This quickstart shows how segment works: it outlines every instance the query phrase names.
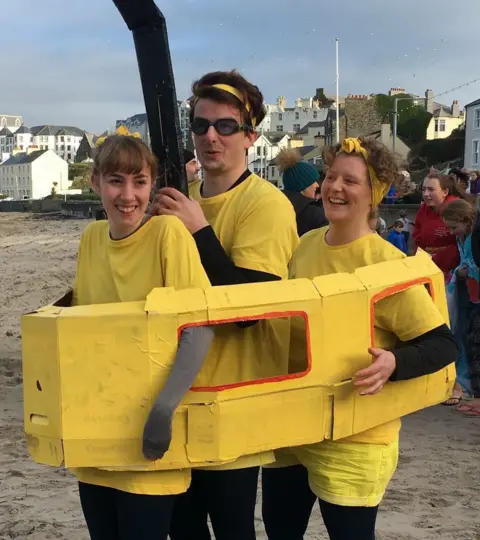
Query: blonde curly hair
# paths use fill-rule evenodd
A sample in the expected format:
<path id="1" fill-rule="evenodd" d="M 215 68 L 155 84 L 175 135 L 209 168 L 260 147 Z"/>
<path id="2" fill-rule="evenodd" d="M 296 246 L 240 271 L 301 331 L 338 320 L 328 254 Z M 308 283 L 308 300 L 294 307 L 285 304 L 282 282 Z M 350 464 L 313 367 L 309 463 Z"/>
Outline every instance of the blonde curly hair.
<path id="1" fill-rule="evenodd" d="M 398 163 L 394 153 L 388 149 L 385 145 L 373 139 L 363 137 L 359 137 L 360 144 L 368 153 L 368 163 L 373 169 L 379 181 L 385 184 L 390 185 L 398 186 L 404 176 L 400 172 Z M 337 144 L 325 148 L 323 152 L 323 159 L 324 165 L 327 169 L 332 166 L 335 159 L 341 148 L 341 144 Z M 360 155 L 358 154 L 349 154 L 352 155 Z"/>

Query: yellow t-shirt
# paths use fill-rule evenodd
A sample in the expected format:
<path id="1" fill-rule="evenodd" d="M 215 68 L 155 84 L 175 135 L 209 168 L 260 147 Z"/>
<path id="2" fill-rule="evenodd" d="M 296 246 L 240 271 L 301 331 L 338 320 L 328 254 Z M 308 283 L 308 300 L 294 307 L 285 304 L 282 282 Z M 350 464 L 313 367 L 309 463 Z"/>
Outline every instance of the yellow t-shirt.
<path id="1" fill-rule="evenodd" d="M 202 198 L 201 193 L 201 184 L 190 185 L 190 197 L 199 201 L 205 216 L 227 254 L 236 266 L 273 274 L 283 279 L 288 277 L 288 264 L 298 243 L 295 214 L 289 201 L 278 189 L 256 175 L 252 174 L 239 185 L 224 193 L 210 198 Z M 195 386 L 221 385 L 264 378 L 288 373 L 288 320 L 261 321 L 250 328 L 240 328 L 233 323 L 215 327 L 215 337 L 206 361 Z"/>
<path id="2" fill-rule="evenodd" d="M 278 189 L 256 175 L 252 174 L 240 184 L 227 192 L 210 198 L 203 198 L 201 194 L 201 183 L 190 184 L 190 197 L 199 201 L 205 216 L 227 254 L 236 266 L 273 274 L 283 279 L 288 277 L 288 264 L 298 243 L 295 214 L 289 201 Z M 240 328 L 235 324 L 226 324 L 214 327 L 215 337 L 204 365 L 194 386 L 214 386 L 255 380 L 288 373 L 289 319 L 261 320 L 250 328 Z M 274 462 L 274 453 L 270 451 L 255 455 L 242 457 L 232 464 L 210 468 L 215 470 L 236 469 L 268 464 Z"/>
<path id="3" fill-rule="evenodd" d="M 328 441 L 277 452 L 278 464 L 289 465 L 293 456 L 308 469 L 310 488 L 320 498 L 330 503 L 346 506 L 375 506 L 379 504 L 397 465 L 398 457 L 398 441 L 401 422 L 397 419 L 340 441 Z M 291 261 L 290 278 L 309 278 L 341 272 L 354 272 L 357 268 L 405 257 L 403 253 L 375 233 L 370 234 L 348 244 L 340 246 L 329 246 L 324 239 L 328 227 L 306 233 L 303 237 Z M 374 322 L 375 347 L 393 349 L 397 340 L 408 341 L 442 325 L 444 320 L 424 286 L 416 286 L 377 302 L 375 311 Z"/>
<path id="4" fill-rule="evenodd" d="M 83 305 L 144 300 L 154 287 L 172 287 L 179 289 L 194 287 L 207 288 L 210 284 L 204 270 L 193 237 L 177 217 L 163 216 L 151 218 L 131 236 L 121 240 L 112 240 L 109 235 L 108 221 L 98 221 L 88 225 L 82 236 L 79 249 L 76 277 L 74 283 L 74 305 Z M 81 482 L 110 487 L 131 493 L 155 495 L 166 494 L 178 494 L 186 491 L 190 482 L 190 471 L 163 471 L 159 472 L 111 471 L 89 468 L 79 468 L 72 471 Z"/>

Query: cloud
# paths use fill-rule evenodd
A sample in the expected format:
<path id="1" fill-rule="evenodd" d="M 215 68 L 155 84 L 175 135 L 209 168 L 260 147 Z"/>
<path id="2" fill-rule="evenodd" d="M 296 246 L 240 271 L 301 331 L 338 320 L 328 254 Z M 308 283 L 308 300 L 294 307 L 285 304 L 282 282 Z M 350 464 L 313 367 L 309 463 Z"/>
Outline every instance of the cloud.
<path id="1" fill-rule="evenodd" d="M 274 102 L 278 95 L 285 95 L 291 104 L 296 97 L 312 95 L 317 87 L 325 87 L 328 92 L 334 92 L 335 71 L 334 40 L 340 38 L 340 81 L 342 94 L 384 92 L 393 86 L 399 86 L 422 95 L 428 87 L 439 93 L 480 76 L 478 65 L 477 24 L 480 8 L 477 0 L 458 0 L 453 6 L 451 0 L 405 0 L 401 2 L 369 0 L 341 4 L 303 0 L 245 0 L 241 3 L 210 0 L 206 3 L 195 0 L 158 0 L 158 5 L 166 15 L 178 97 L 188 97 L 192 81 L 209 70 L 238 68 L 261 88 L 268 102 Z M 59 0 L 11 2 L 2 17 L 0 72 L 0 101 L 3 113 L 22 114 L 27 124 L 53 123 L 74 125 L 99 132 L 114 124 L 115 120 L 144 110 L 143 100 L 132 37 L 112 1 L 84 0 L 78 3 Z M 448 103 L 457 98 L 463 104 L 480 96 L 480 83 L 445 95 L 440 101 Z"/>

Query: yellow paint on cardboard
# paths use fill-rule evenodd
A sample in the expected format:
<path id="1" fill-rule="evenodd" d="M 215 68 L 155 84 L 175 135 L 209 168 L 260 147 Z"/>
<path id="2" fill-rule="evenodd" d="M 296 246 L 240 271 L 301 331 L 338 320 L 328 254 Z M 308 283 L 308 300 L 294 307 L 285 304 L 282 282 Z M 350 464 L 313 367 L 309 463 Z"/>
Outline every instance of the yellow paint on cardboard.
<path id="1" fill-rule="evenodd" d="M 435 374 L 413 380 L 387 384 L 379 395 L 359 398 L 351 380 L 354 373 L 371 362 L 367 350 L 370 345 L 370 312 L 373 298 L 384 291 L 408 281 L 423 280 L 431 282 L 436 303 L 444 319 L 448 321 L 443 275 L 424 253 L 416 256 L 359 269 L 355 274 L 337 274 L 318 278 L 183 291 L 156 289 L 142 302 L 61 308 L 48 306 L 22 317 L 24 391 L 24 418 L 29 452 L 37 462 L 54 466 L 85 467 L 140 470 L 171 470 L 227 464 L 241 457 L 269 450 L 346 437 L 443 401 L 449 394 L 456 378 L 453 365 Z M 284 317 L 289 313 L 302 314 L 303 318 L 293 319 L 291 335 L 308 331 L 312 364 L 307 371 L 305 361 L 306 349 L 292 347 L 289 371 L 272 380 L 256 381 L 233 387 L 189 392 L 175 414 L 171 448 L 162 460 L 152 463 L 143 458 L 141 451 L 143 427 L 151 406 L 168 375 L 175 357 L 180 327 L 190 324 L 218 324 L 223 321 L 245 317 Z M 344 328 L 349 328 L 347 340 Z"/>

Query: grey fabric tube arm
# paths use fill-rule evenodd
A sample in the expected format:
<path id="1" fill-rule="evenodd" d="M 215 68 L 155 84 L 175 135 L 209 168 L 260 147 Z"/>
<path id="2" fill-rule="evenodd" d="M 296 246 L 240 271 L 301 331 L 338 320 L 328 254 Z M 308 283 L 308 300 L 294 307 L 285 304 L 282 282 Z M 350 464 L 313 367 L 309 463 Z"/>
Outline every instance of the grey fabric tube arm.
<path id="1" fill-rule="evenodd" d="M 213 328 L 207 326 L 185 328 L 181 334 L 174 364 L 165 384 L 161 390 L 151 410 L 144 428 L 143 439 L 143 453 L 146 459 L 154 461 L 163 457 L 170 445 L 172 434 L 172 421 L 174 413 L 185 395 L 193 385 L 207 355 L 214 336 Z"/>

